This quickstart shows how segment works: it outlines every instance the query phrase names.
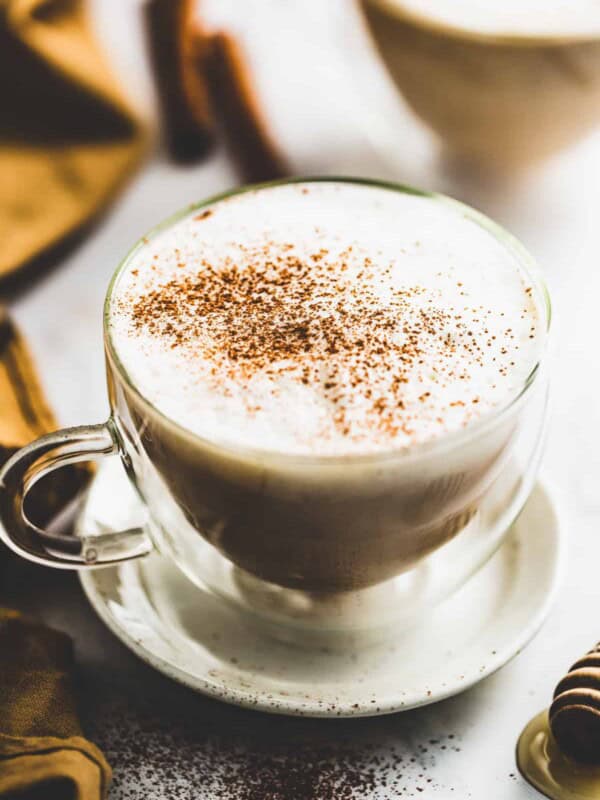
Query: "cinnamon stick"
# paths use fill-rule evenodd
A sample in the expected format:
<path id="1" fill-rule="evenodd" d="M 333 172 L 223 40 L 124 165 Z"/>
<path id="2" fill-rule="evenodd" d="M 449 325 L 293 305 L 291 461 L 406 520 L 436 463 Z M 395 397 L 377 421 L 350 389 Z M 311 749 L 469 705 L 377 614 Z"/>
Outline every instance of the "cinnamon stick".
<path id="1" fill-rule="evenodd" d="M 197 68 L 197 51 L 196 30 L 193 20 L 196 0 L 150 0 L 146 7 L 146 26 L 150 56 L 155 78 L 163 127 L 169 152 L 174 160 L 183 163 L 195 161 L 204 156 L 212 143 L 214 136 L 214 125 L 208 89 L 203 70 Z"/>
<path id="2" fill-rule="evenodd" d="M 250 70 L 238 41 L 230 33 L 219 31 L 209 35 L 197 29 L 196 49 L 200 56 L 197 60 L 197 71 L 206 75 L 215 113 L 232 156 L 246 181 L 265 181 L 289 175 L 290 169 L 273 138 L 260 106 L 251 78 Z"/>

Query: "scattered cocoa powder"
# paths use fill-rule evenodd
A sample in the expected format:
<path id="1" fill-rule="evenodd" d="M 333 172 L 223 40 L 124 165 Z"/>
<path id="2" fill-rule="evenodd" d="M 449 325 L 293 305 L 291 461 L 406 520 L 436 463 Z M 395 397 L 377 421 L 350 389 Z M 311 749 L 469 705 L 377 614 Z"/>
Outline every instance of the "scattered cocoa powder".
<path id="1" fill-rule="evenodd" d="M 348 721 L 306 720 L 268 716 L 226 707 L 183 692 L 181 699 L 176 687 L 169 687 L 170 703 L 147 697 L 139 700 L 111 690 L 108 694 L 95 683 L 97 707 L 90 733 L 103 749 L 115 770 L 110 800 L 204 800 L 365 800 L 369 797 L 390 800 L 423 796 L 445 798 L 453 789 L 437 782 L 433 770 L 441 749 L 448 745 L 447 758 L 460 748 L 453 746 L 454 734 L 415 740 L 416 718 L 410 714 L 387 718 Z"/>

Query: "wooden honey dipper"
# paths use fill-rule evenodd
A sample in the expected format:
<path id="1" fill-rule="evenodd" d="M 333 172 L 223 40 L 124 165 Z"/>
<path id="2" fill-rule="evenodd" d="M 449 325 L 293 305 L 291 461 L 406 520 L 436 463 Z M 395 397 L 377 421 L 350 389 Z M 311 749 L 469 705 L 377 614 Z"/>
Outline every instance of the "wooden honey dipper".
<path id="1" fill-rule="evenodd" d="M 600 764 L 600 642 L 597 646 L 575 662 L 556 686 L 552 704 L 549 710 L 549 724 L 556 742 L 563 753 L 579 762 L 589 764 Z"/>
<path id="2" fill-rule="evenodd" d="M 598 800 L 600 796 L 600 643 L 595 648 L 575 662 L 567 673 L 557 684 L 551 706 L 537 715 L 526 725 L 519 738 L 516 750 L 517 765 L 523 777 L 550 800 Z"/>

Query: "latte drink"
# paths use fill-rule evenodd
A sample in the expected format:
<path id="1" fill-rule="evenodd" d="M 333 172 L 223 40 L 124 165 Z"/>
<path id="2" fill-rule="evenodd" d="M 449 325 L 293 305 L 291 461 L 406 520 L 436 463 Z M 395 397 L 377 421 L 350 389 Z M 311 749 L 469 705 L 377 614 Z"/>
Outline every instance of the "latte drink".
<path id="1" fill-rule="evenodd" d="M 170 549 L 181 547 L 181 530 L 169 540 L 174 522 L 160 506 L 161 491 L 174 498 L 187 532 L 179 561 L 193 559 L 194 543 L 205 539 L 242 570 L 279 585 L 316 591 L 336 591 L 365 587 L 401 573 L 461 531 L 506 465 L 506 454 L 519 426 L 517 411 L 543 350 L 547 322 L 544 300 L 515 243 L 474 212 L 450 200 L 377 185 L 329 180 L 286 183 L 249 190 L 195 209 L 140 243 L 117 275 L 107 303 L 109 371 L 126 375 L 127 381 L 111 381 L 113 407 L 120 409 L 120 433 L 133 454 L 131 471 Z"/>
<path id="2" fill-rule="evenodd" d="M 489 172 L 515 177 L 519 172 L 544 160 L 583 136 L 600 123 L 600 4 L 595 0 L 506 0 L 502 2 L 483 2 L 479 0 L 359 0 L 366 23 L 385 66 L 409 106 L 438 137 L 445 150 Z"/>
<path id="3" fill-rule="evenodd" d="M 553 37 L 560 42 L 569 39 L 592 39 L 600 34 L 600 7 L 597 0 L 576 0 L 567 4 L 562 0 L 505 0 L 501 3 L 483 3 L 479 0 L 380 0 L 381 4 L 407 17 L 429 22 L 434 29 L 462 31 L 473 36 L 496 36 L 504 39 Z"/>

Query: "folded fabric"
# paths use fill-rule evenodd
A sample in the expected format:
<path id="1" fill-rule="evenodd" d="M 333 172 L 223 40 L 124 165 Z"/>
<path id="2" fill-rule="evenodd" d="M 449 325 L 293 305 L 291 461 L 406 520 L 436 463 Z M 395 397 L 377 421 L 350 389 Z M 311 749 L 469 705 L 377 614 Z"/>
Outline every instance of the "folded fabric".
<path id="1" fill-rule="evenodd" d="M 0 305 L 0 465 L 18 449 L 38 437 L 57 428 L 58 424 L 44 397 L 32 360 L 25 342 L 5 311 Z M 43 480 L 33 489 L 28 514 L 37 524 L 45 524 L 57 514 L 85 485 L 89 476 L 89 468 L 82 466 L 69 466 L 57 471 Z M 7 555 L 6 550 L 0 544 L 0 572 Z"/>
<path id="2" fill-rule="evenodd" d="M 82 0 L 0 0 L 0 243 L 0 279 L 8 276 L 81 228 L 106 204 L 143 152 L 144 136 L 110 71 L 91 30 Z"/>
<path id="3" fill-rule="evenodd" d="M 0 609 L 0 799 L 9 800 L 100 800 L 106 796 L 111 777 L 111 770 L 100 750 L 83 737 L 76 710 L 72 684 L 73 652 L 70 637 L 35 622 L 14 611 Z"/>
<path id="4" fill-rule="evenodd" d="M 99 750 L 82 737 L 73 699 L 70 674 L 73 660 L 71 643 L 67 636 L 48 629 L 12 611 L 0 609 L 0 798 L 6 800 L 98 800 L 105 796 L 110 776 L 110 769 Z M 54 416 L 46 402 L 26 344 L 5 311 L 0 306 L 0 464 L 16 450 L 36 437 L 57 427 Z M 84 485 L 90 472 L 84 468 L 66 467 L 42 482 L 33 492 L 33 506 L 27 510 L 31 517 L 42 524 L 52 518 Z M 2 546 L 0 554 L 0 572 L 9 565 L 9 552 Z"/>

